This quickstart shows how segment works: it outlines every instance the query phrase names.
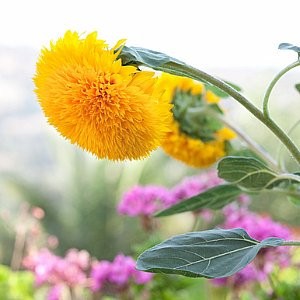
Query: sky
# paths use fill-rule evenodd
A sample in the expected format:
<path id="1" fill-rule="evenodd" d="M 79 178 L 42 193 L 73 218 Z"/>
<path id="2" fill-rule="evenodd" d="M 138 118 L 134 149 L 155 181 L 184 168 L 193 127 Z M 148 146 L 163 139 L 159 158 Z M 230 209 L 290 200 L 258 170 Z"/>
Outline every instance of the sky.
<path id="1" fill-rule="evenodd" d="M 112 45 L 122 38 L 126 38 L 128 46 L 138 46 L 166 53 L 184 61 L 196 67 L 208 68 L 245 67 L 282 67 L 296 59 L 296 54 L 289 51 L 278 51 L 278 46 L 282 41 L 300 45 L 299 18 L 300 1 L 294 0 L 277 1 L 261 0 L 209 0 L 205 1 L 199 0 L 153 0 L 149 1 L 135 0 L 116 0 L 112 1 L 92 0 L 53 0 L 49 1 L 37 0 L 8 0 L 1 3 L 0 20 L 0 46 L 33 48 L 37 51 L 62 35 L 69 29 L 84 33 L 98 31 L 99 37 L 106 40 Z"/>

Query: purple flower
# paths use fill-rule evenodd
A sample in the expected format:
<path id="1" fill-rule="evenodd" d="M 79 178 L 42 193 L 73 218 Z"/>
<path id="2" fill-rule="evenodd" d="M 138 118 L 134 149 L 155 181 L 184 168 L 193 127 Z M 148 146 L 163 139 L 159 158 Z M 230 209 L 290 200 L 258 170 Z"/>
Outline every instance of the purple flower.
<path id="1" fill-rule="evenodd" d="M 105 284 L 110 286 L 110 288 L 113 287 L 117 290 L 123 289 L 130 285 L 131 282 L 141 285 L 141 284 L 145 284 L 152 279 L 152 274 L 151 274 L 136 270 L 135 266 L 135 262 L 132 257 L 119 254 L 115 258 L 112 262 L 105 261 L 101 261 L 94 264 L 92 268 L 91 275 L 91 288 L 93 292 L 99 291 L 105 288 Z"/>
<path id="2" fill-rule="evenodd" d="M 136 284 L 141 285 L 148 283 L 153 278 L 153 274 L 145 272 L 139 271 L 135 271 L 133 275 L 134 281 Z"/>
<path id="3" fill-rule="evenodd" d="M 52 281 L 54 276 L 53 275 L 58 259 L 58 258 L 51 253 L 48 249 L 42 249 L 41 251 L 35 254 L 25 257 L 23 261 L 23 266 L 28 269 L 34 272 L 35 276 L 35 280 L 37 285 L 40 285 L 50 280 Z"/>
<path id="4" fill-rule="evenodd" d="M 69 254 L 64 258 L 57 256 L 52 253 L 47 249 L 43 249 L 38 252 L 28 256 L 24 258 L 23 263 L 24 267 L 30 270 L 35 274 L 35 278 L 37 285 L 47 283 L 53 286 L 62 283 L 71 287 L 77 285 L 81 285 L 86 283 L 87 277 L 83 268 L 87 268 L 86 262 L 87 257 L 85 252 L 78 251 L 73 249 L 71 254 Z M 86 260 L 83 262 L 82 258 L 78 260 L 82 254 Z M 75 257 L 75 252 L 77 255 L 77 260 Z"/>
<path id="5" fill-rule="evenodd" d="M 266 280 L 267 276 L 266 273 L 256 268 L 254 264 L 249 264 L 244 268 L 240 271 L 232 276 L 230 280 L 229 277 L 225 278 L 221 278 L 213 279 L 213 283 L 216 285 L 221 286 L 228 285 L 228 282 L 232 283 L 234 288 L 235 287 L 239 287 L 250 282 L 255 282 L 255 281 L 259 282 L 265 280 Z"/>
<path id="6" fill-rule="evenodd" d="M 95 292 L 101 290 L 103 286 L 107 280 L 108 277 L 110 272 L 110 267 L 111 263 L 107 261 L 96 262 L 92 267 L 91 275 L 91 290 Z"/>
<path id="7" fill-rule="evenodd" d="M 126 285 L 134 273 L 135 271 L 135 262 L 131 257 L 122 255 L 123 254 L 118 254 L 115 258 L 111 265 L 111 267 L 110 272 L 108 277 L 108 281 L 115 284 L 119 286 L 123 286 Z"/>
<path id="8" fill-rule="evenodd" d="M 170 192 L 172 196 L 171 198 L 173 202 L 172 204 L 175 204 L 183 200 L 194 196 L 222 183 L 222 179 L 220 179 L 215 171 L 211 171 L 209 172 L 203 173 L 197 176 L 190 177 L 185 179 L 180 183 L 174 187 L 172 188 Z"/>
<path id="9" fill-rule="evenodd" d="M 170 196 L 168 191 L 166 188 L 157 186 L 135 186 L 126 193 L 125 193 L 120 202 L 117 208 L 118 212 L 121 214 L 132 216 L 149 216 L 158 211 L 164 208 L 167 205 L 165 204 L 170 202 Z"/>
<path id="10" fill-rule="evenodd" d="M 59 284 L 57 284 L 50 288 L 50 289 L 47 294 L 47 300 L 60 300 L 61 298 L 61 296 L 63 292 L 63 286 Z"/>
<path id="11" fill-rule="evenodd" d="M 132 188 L 124 194 L 117 208 L 117 209 L 120 214 L 132 216 L 150 216 L 158 211 L 169 207 L 183 200 L 196 195 L 208 189 L 221 183 L 223 181 L 218 178 L 216 172 L 208 172 L 197 176 L 187 178 L 171 189 L 158 186 L 136 186 Z M 207 211 L 204 217 L 208 217 Z"/>
<path id="12" fill-rule="evenodd" d="M 262 216 L 248 210 L 246 206 L 238 207 L 234 204 L 228 206 L 224 208 L 225 221 L 223 225 L 224 228 L 233 228 L 240 227 L 245 229 L 251 237 L 260 241 L 266 238 L 271 237 L 276 237 L 286 239 L 290 239 L 291 235 L 289 228 L 279 223 L 274 221 L 268 216 Z"/>

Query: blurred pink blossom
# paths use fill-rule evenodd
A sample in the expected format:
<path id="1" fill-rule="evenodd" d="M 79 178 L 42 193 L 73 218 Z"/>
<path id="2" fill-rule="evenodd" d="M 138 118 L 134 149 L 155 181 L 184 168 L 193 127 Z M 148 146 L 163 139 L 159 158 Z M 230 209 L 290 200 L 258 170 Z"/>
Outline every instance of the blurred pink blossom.
<path id="1" fill-rule="evenodd" d="M 135 262 L 132 257 L 119 254 L 115 258 L 112 262 L 106 261 L 102 261 L 94 263 L 91 273 L 91 289 L 95 292 L 103 289 L 106 285 L 113 286 L 117 290 L 121 290 L 129 286 L 132 281 L 136 284 L 145 284 L 151 280 L 154 275 L 140 271 L 135 268 Z"/>
<path id="2" fill-rule="evenodd" d="M 84 251 L 80 251 L 73 249 L 70 255 L 70 253 L 64 258 L 57 256 L 52 253 L 47 249 L 43 249 L 38 252 L 30 255 L 24 258 L 23 262 L 23 266 L 27 269 L 32 271 L 35 275 L 35 280 L 37 285 L 41 285 L 45 283 L 55 286 L 62 283 L 68 286 L 82 285 L 86 284 L 87 278 L 85 271 L 87 268 L 87 262 L 89 259 Z M 84 263 L 82 257 L 82 256 L 84 256 Z"/>
<path id="3" fill-rule="evenodd" d="M 178 184 L 171 189 L 170 192 L 172 201 L 172 205 L 177 203 L 183 200 L 194 196 L 222 183 L 224 181 L 218 177 L 216 171 L 209 171 L 196 176 L 189 177 L 183 180 Z"/>
<path id="4" fill-rule="evenodd" d="M 170 201 L 170 195 L 168 189 L 163 187 L 155 186 L 136 186 L 131 188 L 128 192 L 124 194 L 117 208 L 118 212 L 121 214 L 132 216 L 149 216 L 158 211 L 166 207 L 166 206 Z"/>
<path id="5" fill-rule="evenodd" d="M 148 217 L 159 211 L 167 208 L 179 202 L 203 192 L 212 187 L 216 186 L 222 182 L 218 177 L 215 171 L 210 171 L 199 175 L 187 178 L 182 181 L 171 189 L 168 189 L 164 187 L 151 185 L 147 186 L 135 186 L 125 193 L 117 207 L 117 211 L 121 214 L 131 216 L 135 216 Z M 210 220 L 212 213 L 207 210 L 203 210 L 203 216 L 206 220 Z"/>
<path id="6" fill-rule="evenodd" d="M 50 288 L 50 289 L 47 294 L 47 300 L 60 300 L 63 292 L 63 287 L 64 289 L 63 285 L 59 284 L 57 284 Z"/>

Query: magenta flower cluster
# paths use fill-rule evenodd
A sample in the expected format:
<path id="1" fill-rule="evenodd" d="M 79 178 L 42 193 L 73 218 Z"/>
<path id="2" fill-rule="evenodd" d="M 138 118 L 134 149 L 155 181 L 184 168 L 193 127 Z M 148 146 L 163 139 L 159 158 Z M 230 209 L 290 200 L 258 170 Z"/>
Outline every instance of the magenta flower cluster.
<path id="1" fill-rule="evenodd" d="M 269 216 L 265 216 L 249 211 L 246 205 L 239 206 L 235 204 L 231 204 L 223 209 L 225 220 L 221 227 L 228 229 L 233 228 L 244 228 L 251 237 L 259 241 L 263 240 L 269 237 L 278 237 L 286 240 L 291 239 L 291 232 L 289 228 L 280 223 L 273 221 Z M 230 284 L 236 287 L 253 282 L 256 282 L 266 280 L 268 275 L 273 271 L 275 266 L 285 267 L 289 265 L 290 261 L 290 255 L 288 247 L 277 247 L 275 248 L 266 248 L 261 250 L 253 262 L 239 272 L 228 278 L 214 279 L 213 282 L 218 285 L 226 285 Z"/>
<path id="2" fill-rule="evenodd" d="M 136 186 L 132 188 L 124 194 L 117 208 L 118 212 L 121 214 L 131 216 L 150 216 L 158 211 L 169 207 L 183 200 L 196 195 L 208 189 L 221 183 L 221 179 L 218 178 L 215 171 L 211 171 L 203 174 L 185 179 L 177 185 L 172 188 L 168 189 L 164 187 L 156 186 Z"/>
<path id="3" fill-rule="evenodd" d="M 54 286 L 63 283 L 67 284 L 69 286 L 81 285 L 86 284 L 87 277 L 86 276 L 86 271 L 88 270 L 90 262 L 89 261 L 90 258 L 88 253 L 84 250 L 80 251 L 73 249 L 69 250 L 64 258 L 57 256 L 52 253 L 47 249 L 43 249 L 38 252 L 34 254 L 28 256 L 24 258 L 23 262 L 23 266 L 28 269 L 34 272 L 35 276 L 36 284 L 41 285 L 45 283 L 48 283 Z"/>
<path id="4" fill-rule="evenodd" d="M 72 288 L 76 286 L 87 286 L 88 284 L 87 272 L 90 267 L 90 257 L 87 251 L 74 249 L 69 250 L 64 258 L 55 255 L 47 249 L 42 249 L 38 252 L 30 255 L 24 258 L 23 262 L 23 266 L 34 273 L 37 286 L 40 286 L 44 284 L 49 284 L 50 288 L 47 298 L 49 300 L 56 300 L 61 299 L 60 296 L 62 293 L 65 286 Z"/>
<path id="5" fill-rule="evenodd" d="M 91 274 L 91 287 L 94 292 L 107 289 L 119 290 L 123 290 L 127 288 L 131 282 L 136 284 L 141 285 L 148 283 L 152 278 L 153 274 L 140 271 L 136 270 L 135 265 L 135 260 L 131 257 L 118 254 L 112 262 L 107 261 L 103 261 L 99 262 L 93 264 Z"/>
<path id="6" fill-rule="evenodd" d="M 149 216 L 158 211 L 170 205 L 172 201 L 169 191 L 166 188 L 157 186 L 135 186 L 126 193 L 123 196 L 117 208 L 118 212 L 121 214 L 131 216 Z"/>
<path id="7" fill-rule="evenodd" d="M 37 286 L 46 285 L 50 287 L 47 296 L 47 300 L 58 300 L 63 298 L 63 293 L 66 287 L 70 289 L 78 287 L 84 289 L 88 288 L 91 292 L 104 292 L 107 287 L 117 293 L 117 292 L 129 287 L 132 284 L 142 285 L 148 283 L 152 278 L 152 274 L 136 270 L 135 265 L 135 261 L 132 257 L 121 254 L 117 255 L 113 261 L 111 262 L 105 260 L 92 262 L 90 256 L 87 251 L 72 249 L 68 251 L 65 257 L 56 256 L 47 249 L 43 249 L 38 252 L 25 257 L 23 261 L 23 266 L 34 273 Z"/>

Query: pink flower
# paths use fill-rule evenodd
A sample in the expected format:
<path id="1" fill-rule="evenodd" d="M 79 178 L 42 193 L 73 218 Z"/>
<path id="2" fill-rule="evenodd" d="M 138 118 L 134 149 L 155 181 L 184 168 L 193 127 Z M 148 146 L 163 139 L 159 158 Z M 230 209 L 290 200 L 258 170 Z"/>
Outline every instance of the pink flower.
<path id="1" fill-rule="evenodd" d="M 135 262 L 132 257 L 119 254 L 115 258 L 112 262 L 105 261 L 101 261 L 94 264 L 92 268 L 91 275 L 91 281 L 92 283 L 91 288 L 94 292 L 104 289 L 106 284 L 112 286 L 117 290 L 125 288 L 130 285 L 130 283 L 140 284 L 145 284 L 151 280 L 153 275 L 151 274 L 136 270 L 135 266 Z"/>
<path id="2" fill-rule="evenodd" d="M 171 204 L 175 204 L 183 200 L 194 196 L 222 183 L 224 181 L 218 177 L 216 172 L 215 171 L 211 171 L 209 172 L 203 173 L 197 176 L 190 177 L 185 179 L 177 185 L 171 189 L 170 194 L 171 192 L 173 203 Z"/>
<path id="3" fill-rule="evenodd" d="M 110 282 L 120 286 L 126 285 L 133 274 L 135 270 L 135 262 L 131 257 L 127 257 L 121 254 L 120 254 L 115 257 L 115 258 L 112 264 L 111 265 L 110 273 L 108 279 Z"/>
<path id="4" fill-rule="evenodd" d="M 239 207 L 234 204 L 224 207 L 223 211 L 226 219 L 223 225 L 224 228 L 233 228 L 240 227 L 245 229 L 251 237 L 260 241 L 271 236 L 286 239 L 290 239 L 291 235 L 289 228 L 279 223 L 274 221 L 268 216 L 262 216 L 248 210 L 246 206 Z"/>
<path id="5" fill-rule="evenodd" d="M 117 208 L 117 209 L 120 214 L 132 216 L 150 216 L 159 211 L 160 210 L 167 208 L 181 201 L 196 195 L 207 190 L 208 189 L 221 183 L 223 181 L 218 178 L 216 172 L 207 172 L 200 175 L 191 177 L 184 180 L 177 185 L 170 189 L 158 186 L 136 186 L 132 188 L 124 194 Z M 205 217 L 209 219 L 209 215 L 206 210 Z"/>
<path id="6" fill-rule="evenodd" d="M 165 204 L 170 202 L 169 198 L 170 196 L 168 191 L 166 188 L 157 186 L 135 186 L 126 193 L 125 193 L 120 202 L 117 208 L 118 212 L 121 214 L 132 216 L 149 216 L 158 211 L 164 208 L 167 205 Z"/>
<path id="7" fill-rule="evenodd" d="M 100 261 L 102 262 L 98 262 L 93 265 L 91 273 L 91 290 L 95 292 L 101 290 L 103 286 L 107 280 L 110 272 L 110 267 L 111 263 L 107 261 Z"/>
<path id="8" fill-rule="evenodd" d="M 35 280 L 37 285 L 41 285 L 49 280 L 53 281 L 54 277 L 53 275 L 55 268 L 56 263 L 57 265 L 58 258 L 52 254 L 49 250 L 45 249 L 42 249 L 39 253 L 25 257 L 23 261 L 23 266 L 28 269 L 34 272 L 35 274 Z"/>
<path id="9" fill-rule="evenodd" d="M 55 286 L 51 287 L 47 294 L 47 300 L 60 300 L 61 298 L 61 297 L 63 290 L 63 286 L 58 284 L 59 285 L 53 285 Z"/>
<path id="10" fill-rule="evenodd" d="M 85 252 L 74 250 L 70 255 L 70 253 L 64 258 L 57 256 L 52 253 L 47 249 L 43 249 L 38 252 L 34 254 L 28 256 L 24 258 L 23 263 L 24 267 L 32 271 L 35 275 L 36 284 L 40 285 L 46 283 L 55 286 L 61 283 L 63 283 L 69 286 L 81 285 L 86 283 L 87 277 L 84 269 L 87 269 L 87 260 L 88 258 Z M 81 256 L 82 254 L 84 257 L 84 262 Z M 77 259 L 75 257 L 77 254 Z"/>

